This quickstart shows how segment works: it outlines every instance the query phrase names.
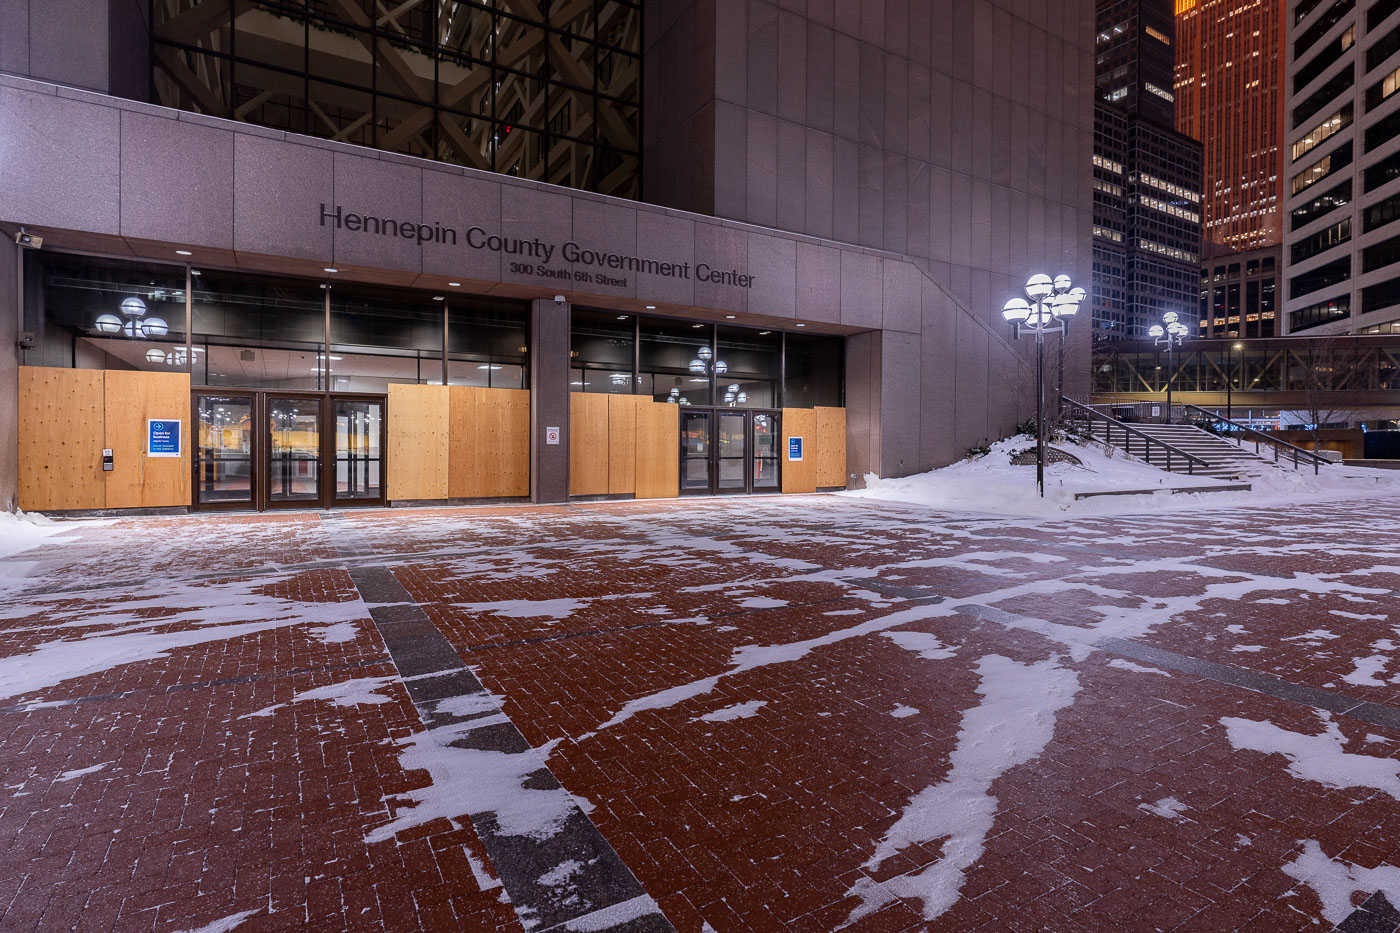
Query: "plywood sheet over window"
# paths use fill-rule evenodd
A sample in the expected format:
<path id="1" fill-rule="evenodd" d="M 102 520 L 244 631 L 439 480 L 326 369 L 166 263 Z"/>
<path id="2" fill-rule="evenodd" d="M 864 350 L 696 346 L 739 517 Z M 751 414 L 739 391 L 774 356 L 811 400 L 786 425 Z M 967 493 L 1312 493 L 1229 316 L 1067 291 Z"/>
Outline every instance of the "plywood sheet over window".
<path id="1" fill-rule="evenodd" d="M 612 396 L 605 394 L 571 393 L 570 398 L 569 448 L 570 495 L 602 495 L 610 492 L 610 448 L 611 414 L 609 400 Z"/>
<path id="2" fill-rule="evenodd" d="M 388 390 L 388 496 L 391 500 L 446 499 L 449 493 L 449 404 L 447 387 L 404 384 L 390 384 Z"/>
<path id="3" fill-rule="evenodd" d="M 817 488 L 844 487 L 846 483 L 846 412 L 844 408 L 834 407 L 817 407 L 813 409 L 815 416 L 815 442 L 812 454 L 814 462 L 815 484 Z"/>
<path id="4" fill-rule="evenodd" d="M 812 492 L 816 489 L 814 452 L 816 436 L 816 421 L 814 409 L 784 408 L 782 412 L 781 426 L 783 435 L 782 464 L 782 492 L 787 493 L 799 493 Z M 802 460 L 790 460 L 791 440 L 794 436 L 802 438 Z"/>
<path id="5" fill-rule="evenodd" d="M 151 508 L 189 505 L 191 499 L 191 471 L 189 446 L 195 439 L 190 438 L 190 380 L 188 374 L 107 370 L 105 374 L 105 447 L 113 449 L 115 469 L 105 474 L 107 508 Z M 147 457 L 147 425 L 150 419 L 182 421 L 181 457 Z"/>
<path id="6" fill-rule="evenodd" d="M 107 504 L 102 466 L 102 450 L 105 445 L 104 372 L 96 370 L 21 367 L 19 371 L 18 478 L 18 503 L 23 510 L 103 508 Z"/>
<path id="7" fill-rule="evenodd" d="M 639 404 L 636 410 L 636 498 L 671 498 L 679 495 L 679 405 L 649 402 Z"/>
<path id="8" fill-rule="evenodd" d="M 638 446 L 637 441 L 638 412 L 642 406 L 654 404 L 643 396 L 607 395 L 609 402 L 608 458 L 609 466 L 608 493 L 616 495 L 636 492 Z"/>
<path id="9" fill-rule="evenodd" d="M 188 375 L 177 373 L 21 367 L 19 378 L 19 505 L 28 510 L 179 507 L 190 503 L 190 392 Z M 181 422 L 181 456 L 155 459 L 147 456 L 147 428 L 149 419 Z M 113 471 L 103 472 L 102 449 L 113 449 Z"/>
<path id="10" fill-rule="evenodd" d="M 448 495 L 454 498 L 512 497 L 528 496 L 530 476 L 529 420 L 530 393 L 526 390 L 454 386 L 446 388 L 449 397 Z"/>

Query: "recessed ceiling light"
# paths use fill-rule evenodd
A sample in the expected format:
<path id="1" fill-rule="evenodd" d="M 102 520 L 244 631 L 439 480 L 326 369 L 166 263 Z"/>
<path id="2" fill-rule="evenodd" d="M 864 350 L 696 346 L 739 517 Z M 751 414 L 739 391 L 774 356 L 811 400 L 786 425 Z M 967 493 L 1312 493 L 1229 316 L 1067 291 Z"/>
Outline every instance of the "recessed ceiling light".
<path id="1" fill-rule="evenodd" d="M 728 314 L 730 315 L 726 315 L 726 319 L 735 319 L 736 316 L 732 314 Z"/>
<path id="2" fill-rule="evenodd" d="M 192 251 L 182 249 L 178 249 L 175 251 L 177 255 L 186 256 L 192 256 Z"/>
<path id="3" fill-rule="evenodd" d="M 766 330 L 764 331 L 760 331 L 759 334 L 762 335 L 767 335 L 771 334 L 771 331 Z"/>
<path id="4" fill-rule="evenodd" d="M 617 318 L 619 320 L 625 320 L 629 317 L 626 315 L 618 315 Z"/>
<path id="5" fill-rule="evenodd" d="M 323 271 L 327 273 L 337 273 L 339 269 L 332 267 L 324 267 Z"/>
<path id="6" fill-rule="evenodd" d="M 650 304 L 649 304 L 645 306 L 647 310 L 656 310 L 657 306 Z"/>
<path id="7" fill-rule="evenodd" d="M 460 287 L 461 282 L 450 282 L 448 283 L 450 287 Z"/>
<path id="8" fill-rule="evenodd" d="M 798 323 L 794 326 L 799 327 L 806 327 L 805 323 Z"/>
<path id="9" fill-rule="evenodd" d="M 439 296 L 433 296 L 433 301 L 444 301 L 446 296 L 437 295 Z"/>
<path id="10" fill-rule="evenodd" d="M 702 328 L 706 325 L 698 323 L 691 326 L 694 328 Z"/>

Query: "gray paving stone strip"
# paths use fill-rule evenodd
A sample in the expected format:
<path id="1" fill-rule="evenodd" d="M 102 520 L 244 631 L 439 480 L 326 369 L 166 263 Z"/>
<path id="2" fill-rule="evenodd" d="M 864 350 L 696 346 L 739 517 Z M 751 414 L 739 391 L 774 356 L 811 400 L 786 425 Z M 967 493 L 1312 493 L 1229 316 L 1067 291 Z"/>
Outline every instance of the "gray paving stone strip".
<path id="1" fill-rule="evenodd" d="M 559 830 L 545 839 L 502 833 L 493 811 L 468 814 L 524 927 L 534 933 L 575 929 L 619 933 L 675 933 L 674 928 L 646 894 L 645 889 L 575 801 Z M 465 715 L 440 711 L 444 700 L 487 693 L 450 643 L 387 567 L 358 560 L 347 562 L 347 571 L 358 589 L 426 728 L 432 729 L 480 720 L 482 725 L 465 731 L 451 743 L 455 747 L 513 754 L 537 754 L 497 704 Z M 353 525 L 338 513 L 321 516 L 333 544 L 346 555 L 363 558 L 374 553 Z M 525 778 L 524 786 L 534 790 L 563 789 L 540 758 L 540 767 Z M 571 859 L 577 866 L 568 878 L 567 891 L 544 884 L 540 879 Z"/>
<path id="2" fill-rule="evenodd" d="M 1400 709 L 1286 681 L 1263 673 L 1195 658 L 1160 648 L 1125 639 L 1110 638 L 1092 642 L 1094 648 L 1218 682 L 1295 702 L 1388 728 L 1400 729 Z M 1048 625 L 1044 621 L 992 607 L 973 604 L 957 608 L 960 614 L 996 622 L 1020 629 L 1034 631 Z"/>

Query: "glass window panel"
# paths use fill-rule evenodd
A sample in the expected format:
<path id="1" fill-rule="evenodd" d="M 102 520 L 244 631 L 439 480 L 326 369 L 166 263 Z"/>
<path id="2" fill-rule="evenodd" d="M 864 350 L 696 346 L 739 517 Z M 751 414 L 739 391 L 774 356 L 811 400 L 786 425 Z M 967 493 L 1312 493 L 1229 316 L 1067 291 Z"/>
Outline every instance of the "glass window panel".
<path id="1" fill-rule="evenodd" d="M 551 135 L 592 143 L 595 135 L 594 116 L 594 101 L 592 93 L 558 85 L 550 88 L 549 101 L 549 114 L 546 127 Z"/>
<path id="2" fill-rule="evenodd" d="M 709 325 L 655 318 L 642 318 L 641 323 L 641 340 L 640 349 L 641 375 L 639 389 L 642 393 L 651 395 L 655 401 L 666 401 L 670 399 L 695 405 L 710 405 L 710 373 L 715 367 L 710 341 L 712 329 Z"/>
<path id="3" fill-rule="evenodd" d="M 687 412 L 682 413 L 680 426 L 681 444 L 681 479 L 680 484 L 682 489 L 709 490 L 711 457 L 710 438 L 711 415 L 706 412 Z"/>
<path id="4" fill-rule="evenodd" d="M 232 112 L 228 102 L 230 74 L 230 61 L 225 57 L 157 43 L 153 50 L 152 86 L 160 104 L 183 110 L 220 117 L 229 117 Z"/>
<path id="5" fill-rule="evenodd" d="M 192 295 L 193 340 L 204 356 L 197 354 L 193 380 L 197 384 L 314 390 L 321 390 L 325 331 L 324 290 L 310 281 L 205 269 L 196 275 Z"/>
<path id="6" fill-rule="evenodd" d="M 430 159 L 434 157 L 437 147 L 435 134 L 438 130 L 436 113 L 429 104 L 382 95 L 374 97 L 375 123 L 377 128 L 376 143 L 378 148 L 403 154 Z"/>
<path id="7" fill-rule="evenodd" d="M 584 362 L 597 364 L 630 372 L 633 366 L 634 346 L 635 341 L 633 316 L 607 312 L 574 310 L 572 314 L 571 355 L 576 363 Z"/>
<path id="8" fill-rule="evenodd" d="M 328 81 L 365 89 L 374 89 L 373 35 L 369 32 L 313 18 L 309 21 L 307 33 L 308 58 L 311 76 Z"/>
<path id="9" fill-rule="evenodd" d="M 413 293 L 356 284 L 336 284 L 331 292 L 330 309 L 330 331 L 333 344 L 440 352 L 442 348 L 444 303 L 433 300 L 430 295 L 417 293 L 414 300 L 402 300 L 402 296 Z"/>
<path id="10" fill-rule="evenodd" d="M 458 358 L 453 357 L 448 360 L 448 381 L 450 385 L 465 385 L 498 388 L 527 388 L 526 381 L 527 371 L 523 365 Z"/>
<path id="11" fill-rule="evenodd" d="M 619 150 L 634 153 L 639 149 L 640 127 L 640 112 L 638 108 L 605 101 L 600 103 L 598 139 L 600 143 Z"/>
<path id="12" fill-rule="evenodd" d="M 523 363 L 527 354 L 526 313 L 519 304 L 512 302 L 493 302 L 476 298 L 470 305 L 458 305 L 456 300 L 448 299 L 448 348 L 450 352 L 493 360 L 497 362 Z"/>
<path id="13" fill-rule="evenodd" d="M 372 94 L 368 91 L 312 80 L 309 86 L 310 102 L 307 132 L 313 135 L 358 145 L 375 146 L 373 126 Z"/>
<path id="14" fill-rule="evenodd" d="M 488 171 L 492 169 L 492 157 L 496 146 L 497 128 L 490 120 L 480 117 L 443 111 L 438 111 L 436 119 L 437 123 L 436 140 L 438 160 Z"/>
<path id="15" fill-rule="evenodd" d="M 240 62 L 234 67 L 233 114 L 235 118 L 260 125 L 297 132 L 307 132 L 310 114 L 306 104 L 306 82 L 304 76 Z"/>
<path id="16" fill-rule="evenodd" d="M 817 406 L 838 407 L 842 404 L 843 364 L 843 338 L 788 334 L 784 406 L 805 408 Z"/>
<path id="17" fill-rule="evenodd" d="M 749 328 L 720 327 L 718 331 L 718 356 L 715 364 L 717 404 L 743 408 L 774 408 L 777 404 L 775 388 L 780 371 L 781 335 L 775 331 L 765 332 Z"/>
<path id="18" fill-rule="evenodd" d="M 305 67 L 307 25 L 304 17 L 289 16 L 286 12 L 269 8 L 271 4 L 252 3 L 234 5 L 232 53 L 241 61 L 267 64 L 301 73 Z"/>
<path id="19" fill-rule="evenodd" d="M 585 38 L 592 38 L 596 31 L 596 20 L 594 4 L 591 0 L 548 0 L 548 16 L 549 24 L 556 29 Z"/>
<path id="20" fill-rule="evenodd" d="M 45 253 L 32 257 L 26 254 L 28 297 L 25 329 L 35 333 L 36 346 L 23 354 L 26 365 L 156 371 L 186 371 L 185 330 L 185 274 L 183 266 L 145 264 Z"/>
<path id="21" fill-rule="evenodd" d="M 542 134 L 527 129 L 498 125 L 495 135 L 495 171 L 516 177 L 542 181 L 546 179 L 546 142 Z"/>
<path id="22" fill-rule="evenodd" d="M 438 55 L 436 79 L 438 85 L 436 102 L 438 106 L 459 111 L 490 115 L 491 111 L 491 93 L 492 73 L 490 64 L 465 54 L 457 54 L 449 50 L 440 50 Z M 469 15 L 477 15 L 474 10 Z"/>

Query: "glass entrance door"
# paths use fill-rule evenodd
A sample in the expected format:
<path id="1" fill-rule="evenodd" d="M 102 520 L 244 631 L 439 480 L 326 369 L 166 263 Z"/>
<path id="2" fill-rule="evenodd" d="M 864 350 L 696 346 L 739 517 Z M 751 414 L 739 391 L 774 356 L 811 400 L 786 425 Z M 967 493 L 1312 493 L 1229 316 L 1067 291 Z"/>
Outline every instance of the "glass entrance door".
<path id="1" fill-rule="evenodd" d="M 322 430 L 322 397 L 281 397 L 268 395 L 265 402 L 265 414 L 267 429 L 268 472 L 266 501 L 268 507 L 295 505 L 320 505 L 323 498 L 321 486 Z"/>
<path id="2" fill-rule="evenodd" d="M 707 411 L 693 411 L 683 409 L 680 413 L 680 489 L 682 493 L 691 492 L 707 493 L 711 491 L 711 474 L 713 445 L 711 439 L 712 414 Z"/>
<path id="3" fill-rule="evenodd" d="M 195 422 L 199 426 L 194 468 L 195 504 L 207 508 L 249 508 L 253 506 L 255 490 L 254 450 L 255 396 L 250 395 L 199 395 L 195 401 Z"/>
<path id="4" fill-rule="evenodd" d="M 333 402 L 335 426 L 335 476 L 334 497 L 337 502 L 363 504 L 370 500 L 382 501 L 384 497 L 381 446 L 384 404 L 382 400 L 334 398 Z"/>
<path id="5" fill-rule="evenodd" d="M 750 492 L 780 492 L 779 465 L 779 456 L 781 441 L 777 415 L 754 412 L 752 416 L 752 467 Z"/>
<path id="6" fill-rule="evenodd" d="M 716 444 L 716 492 L 747 492 L 748 413 L 740 411 L 719 411 L 718 416 L 718 426 Z"/>

